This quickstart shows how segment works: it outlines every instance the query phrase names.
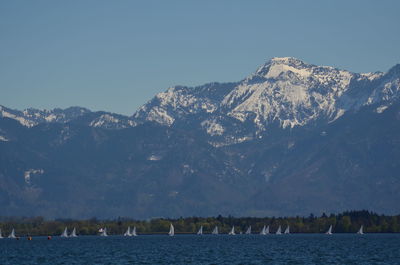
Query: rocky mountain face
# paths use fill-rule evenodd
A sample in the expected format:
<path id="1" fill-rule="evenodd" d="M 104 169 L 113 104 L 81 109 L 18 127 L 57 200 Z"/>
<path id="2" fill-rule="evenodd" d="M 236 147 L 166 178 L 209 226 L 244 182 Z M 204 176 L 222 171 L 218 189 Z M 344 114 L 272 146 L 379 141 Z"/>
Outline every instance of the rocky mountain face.
<path id="1" fill-rule="evenodd" d="M 294 58 L 273 58 L 247 78 L 235 83 L 212 83 L 196 87 L 176 86 L 158 94 L 130 117 L 104 112 L 94 112 L 76 107 L 66 109 L 17 111 L 0 106 L 0 202 L 4 215 L 42 215 L 48 217 L 108 217 L 125 216 L 144 218 L 161 216 L 214 215 L 223 214 L 260 216 L 267 215 L 304 215 L 355 209 L 366 209 L 384 213 L 399 213 L 400 165 L 400 64 L 385 73 L 359 74 L 324 66 L 311 65 Z"/>

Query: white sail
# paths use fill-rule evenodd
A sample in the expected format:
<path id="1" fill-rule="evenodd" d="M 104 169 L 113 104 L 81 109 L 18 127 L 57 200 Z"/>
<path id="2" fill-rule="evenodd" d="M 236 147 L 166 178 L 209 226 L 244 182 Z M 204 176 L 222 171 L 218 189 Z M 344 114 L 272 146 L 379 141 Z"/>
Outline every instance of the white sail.
<path id="1" fill-rule="evenodd" d="M 269 226 L 268 225 L 265 231 L 265 234 L 269 234 L 270 232 Z"/>
<path id="2" fill-rule="evenodd" d="M 279 226 L 277 231 L 276 232 L 277 236 L 278 235 L 282 234 L 281 230 L 281 226 Z"/>
<path id="3" fill-rule="evenodd" d="M 284 232 L 284 234 L 289 234 L 290 232 L 290 230 L 289 225 L 288 225 Z"/>
<path id="4" fill-rule="evenodd" d="M 66 226 L 62 234 L 61 233 L 61 237 L 68 237 L 68 230 Z"/>
<path id="5" fill-rule="evenodd" d="M 124 234 L 124 236 L 132 236 L 131 231 L 129 225 L 127 229 L 127 230 Z"/>
<path id="6" fill-rule="evenodd" d="M 136 229 L 135 225 L 131 233 L 132 236 L 137 236 Z"/>
<path id="7" fill-rule="evenodd" d="M 266 227 L 265 224 L 260 232 L 260 235 L 266 235 Z"/>
<path id="8" fill-rule="evenodd" d="M 197 235 L 202 235 L 203 233 L 203 226 L 201 226 L 197 233 Z"/>
<path id="9" fill-rule="evenodd" d="M 332 226 L 331 224 L 328 230 L 325 234 L 330 235 L 332 234 Z"/>
<path id="10" fill-rule="evenodd" d="M 363 230 L 363 226 L 362 224 L 358 232 L 356 233 L 359 234 L 364 234 Z"/>
<path id="11" fill-rule="evenodd" d="M 168 234 L 170 236 L 174 236 L 175 232 L 174 234 L 174 227 L 171 222 L 170 226 L 170 230 Z"/>
<path id="12" fill-rule="evenodd" d="M 251 234 L 251 226 L 249 226 L 245 233 L 246 234 Z"/>
<path id="13" fill-rule="evenodd" d="M 229 231 L 228 235 L 235 235 L 235 230 L 233 225 L 232 228 L 230 232 Z"/>
<path id="14" fill-rule="evenodd" d="M 212 232 L 213 235 L 217 235 L 218 233 L 218 228 L 216 225 Z"/>
<path id="15" fill-rule="evenodd" d="M 102 231 L 100 235 L 101 236 L 107 237 L 108 236 L 107 231 L 107 229 L 105 228 L 103 229 L 102 230 Z"/>
<path id="16" fill-rule="evenodd" d="M 77 237 L 76 230 L 76 229 L 74 226 L 72 233 L 71 232 L 70 237 Z"/>
<path id="17" fill-rule="evenodd" d="M 3 238 L 2 233 L 0 228 L 0 239 L 2 239 Z"/>
<path id="18" fill-rule="evenodd" d="M 15 233 L 15 232 L 14 228 L 13 228 L 9 236 L 7 237 L 10 238 L 16 238 Z"/>

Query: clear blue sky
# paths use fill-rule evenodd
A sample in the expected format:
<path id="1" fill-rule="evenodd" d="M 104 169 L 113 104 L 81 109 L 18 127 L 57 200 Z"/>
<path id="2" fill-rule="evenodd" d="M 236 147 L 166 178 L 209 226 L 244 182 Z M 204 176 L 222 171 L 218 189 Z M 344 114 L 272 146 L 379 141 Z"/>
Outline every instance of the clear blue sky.
<path id="1" fill-rule="evenodd" d="M 400 1 L 256 1 L 210 0 L 192 1 L 188 0 L 174 1 L 159 0 L 127 1 L 76 0 L 66 1 L 38 1 L 2 0 L 0 4 L 0 105 L 21 109 L 29 107 L 47 108 L 75 106 L 79 105 L 95 110 L 103 110 L 130 115 L 141 105 L 158 93 L 173 85 L 198 85 L 213 81 L 238 81 L 254 71 L 269 58 L 280 56 L 293 56 L 314 64 L 329 65 L 357 72 L 386 71 L 392 66 L 400 62 Z"/>

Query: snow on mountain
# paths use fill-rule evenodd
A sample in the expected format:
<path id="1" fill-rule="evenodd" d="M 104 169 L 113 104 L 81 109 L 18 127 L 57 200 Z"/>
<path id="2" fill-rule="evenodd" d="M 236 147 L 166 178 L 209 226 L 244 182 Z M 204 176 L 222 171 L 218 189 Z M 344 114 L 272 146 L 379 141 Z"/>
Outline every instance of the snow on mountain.
<path id="1" fill-rule="evenodd" d="M 16 120 L 23 125 L 27 127 L 32 127 L 38 124 L 34 121 L 30 119 L 25 118 L 24 114 L 19 111 L 9 109 L 2 106 L 0 106 L 0 117 L 10 118 Z"/>
<path id="2" fill-rule="evenodd" d="M 71 107 L 66 109 L 62 109 L 58 108 L 51 110 L 42 110 L 31 108 L 29 108 L 23 111 L 14 110 L 1 106 L 0 107 L 0 117 L 4 117 L 14 119 L 21 123 L 23 125 L 27 127 L 32 127 L 37 125 L 41 123 L 52 123 L 50 122 L 64 123 L 68 122 L 86 114 L 91 112 L 87 109 L 78 107 Z"/>
<path id="3" fill-rule="evenodd" d="M 161 93 L 139 109 L 132 117 L 139 122 L 151 121 L 170 126 L 177 120 L 186 118 L 190 115 L 204 116 L 201 126 L 210 136 L 227 136 L 224 138 L 251 139 L 248 134 L 237 135 L 237 131 L 244 131 L 237 126 L 233 129 L 228 125 L 222 125 L 218 120 L 228 116 L 249 127 L 249 122 L 255 126 L 257 134 L 266 130 L 271 123 L 277 123 L 283 128 L 306 125 L 316 121 L 332 122 L 348 111 L 356 111 L 365 105 L 381 104 L 379 111 L 384 111 L 385 107 L 391 104 L 390 102 L 399 98 L 400 92 L 400 66 L 395 66 L 387 73 L 365 73 L 359 74 L 326 66 L 316 66 L 291 57 L 284 57 L 272 59 L 257 69 L 257 71 L 240 82 L 225 84 L 214 83 L 192 88 L 178 86 Z"/>
<path id="4" fill-rule="evenodd" d="M 150 101 L 139 109 L 132 117 L 139 122 L 151 121 L 170 126 L 174 123 L 175 120 L 188 115 L 193 115 L 203 113 L 213 113 L 217 111 L 224 96 L 235 87 L 236 83 L 227 83 L 223 84 L 217 83 L 210 83 L 202 86 L 194 87 L 194 88 L 182 86 L 178 86 L 167 89 L 167 91 L 159 93 Z"/>
<path id="5" fill-rule="evenodd" d="M 374 89 L 367 101 L 368 104 L 373 104 L 383 102 L 390 103 L 390 101 L 399 97 L 400 93 L 400 64 L 399 64 L 390 69 L 386 75 L 382 76 L 381 80 L 376 89 Z"/>
<path id="6" fill-rule="evenodd" d="M 115 114 L 105 113 L 96 118 L 92 121 L 90 122 L 89 126 L 94 127 L 98 127 L 112 129 L 121 129 L 130 127 L 134 127 L 136 124 L 133 120 L 126 117 L 127 116 L 119 115 Z"/>
<path id="7" fill-rule="evenodd" d="M 79 107 L 70 107 L 65 109 L 56 108 L 52 110 L 42 110 L 30 108 L 23 111 L 24 117 L 32 120 L 38 123 L 48 122 L 52 122 L 65 123 L 75 119 L 91 112 L 87 109 Z"/>
<path id="8" fill-rule="evenodd" d="M 43 169 L 30 169 L 24 172 L 24 179 L 26 184 L 31 184 L 31 180 L 33 176 L 36 176 L 41 175 L 45 172 L 44 171 Z"/>
<path id="9" fill-rule="evenodd" d="M 400 95 L 400 65 L 396 65 L 386 73 L 355 73 L 326 66 L 319 66 L 306 63 L 298 59 L 289 57 L 271 59 L 246 78 L 238 82 L 230 83 L 211 83 L 195 87 L 177 86 L 169 88 L 164 92 L 160 93 L 134 113 L 132 117 L 103 112 L 92 112 L 84 108 L 74 107 L 63 109 L 44 110 L 30 109 L 19 111 L 10 109 L 0 106 L 0 117 L 15 119 L 26 127 L 32 127 L 42 123 L 65 123 L 77 120 L 89 126 L 111 129 L 121 129 L 135 126 L 149 121 L 170 127 L 177 122 L 190 120 L 211 137 L 214 145 L 219 146 L 247 141 L 259 137 L 272 124 L 277 124 L 283 128 L 290 128 L 312 124 L 316 122 L 332 122 L 339 118 L 348 111 L 357 111 L 364 106 L 371 105 L 376 105 L 376 113 L 383 113 Z"/>
<path id="10" fill-rule="evenodd" d="M 30 108 L 23 111 L 14 110 L 1 106 L 0 107 L 0 117 L 10 118 L 16 120 L 25 127 L 32 127 L 42 123 L 67 123 L 76 120 L 85 116 L 90 116 L 88 121 L 83 121 L 88 125 L 92 127 L 98 127 L 110 129 L 119 129 L 133 127 L 137 124 L 130 118 L 122 115 L 100 112 L 92 112 L 86 108 L 76 107 L 72 107 L 65 109 L 58 108 L 51 110 L 42 110 Z"/>
<path id="11" fill-rule="evenodd" d="M 292 58 L 275 58 L 257 70 L 257 72 L 244 80 L 241 84 L 225 97 L 222 103 L 229 110 L 227 114 L 240 120 L 244 120 L 255 114 L 254 121 L 260 129 L 264 129 L 267 124 L 277 119 L 283 128 L 306 125 L 309 122 L 318 118 L 322 115 L 334 119 L 342 114 L 335 106 L 336 101 L 347 89 L 354 74 L 329 67 L 320 67 L 306 64 L 299 60 Z"/>
<path id="12" fill-rule="evenodd" d="M 206 129 L 207 133 L 212 136 L 217 135 L 222 135 L 224 132 L 224 127 L 214 119 L 215 120 L 203 120 L 205 121 L 201 122 L 201 126 Z"/>

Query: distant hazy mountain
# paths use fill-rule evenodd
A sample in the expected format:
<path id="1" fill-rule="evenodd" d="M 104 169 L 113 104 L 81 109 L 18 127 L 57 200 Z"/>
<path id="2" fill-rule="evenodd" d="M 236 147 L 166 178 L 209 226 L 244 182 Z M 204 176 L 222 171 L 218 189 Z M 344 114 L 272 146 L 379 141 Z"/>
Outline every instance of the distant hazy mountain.
<path id="1" fill-rule="evenodd" d="M 61 123 L 78 122 L 93 127 L 97 127 L 117 129 L 125 128 L 134 126 L 135 124 L 132 119 L 122 115 L 103 112 L 92 112 L 87 109 L 79 107 L 72 107 L 65 109 L 58 108 L 51 110 L 42 110 L 30 108 L 23 111 L 13 110 L 0 105 L 0 117 L 5 118 L 10 118 L 18 121 L 22 126 L 31 127 L 44 123 Z"/>
<path id="2" fill-rule="evenodd" d="M 66 109 L 17 111 L 0 106 L 0 203 L 3 215 L 42 215 L 48 217 L 104 217 L 127 216 L 141 218 L 161 216 L 214 215 L 220 214 L 247 215 L 291 215 L 339 211 L 350 209 L 367 209 L 385 213 L 399 213 L 400 167 L 400 64 L 385 73 L 358 74 L 330 67 L 310 65 L 294 58 L 273 58 L 251 75 L 238 83 L 212 83 L 197 87 L 173 87 L 157 95 L 130 117 L 104 112 L 92 112 L 84 108 L 74 107 Z"/>

